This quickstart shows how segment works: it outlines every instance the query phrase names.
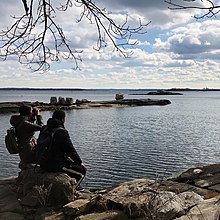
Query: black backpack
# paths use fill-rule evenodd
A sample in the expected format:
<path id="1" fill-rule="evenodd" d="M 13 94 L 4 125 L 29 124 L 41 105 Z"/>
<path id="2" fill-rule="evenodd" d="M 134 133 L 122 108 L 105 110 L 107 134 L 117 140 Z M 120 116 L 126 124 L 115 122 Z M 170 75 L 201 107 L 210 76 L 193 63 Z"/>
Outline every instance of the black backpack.
<path id="1" fill-rule="evenodd" d="M 15 129 L 15 127 L 10 127 L 12 128 L 7 129 L 7 133 L 5 137 L 5 145 L 7 149 L 10 154 L 16 154 L 20 152 L 20 149 L 18 145 L 17 140 Z"/>
<path id="2" fill-rule="evenodd" d="M 60 127 L 52 129 L 51 129 L 46 126 L 44 126 L 41 130 L 39 136 L 37 140 L 36 153 L 36 160 L 37 164 L 40 164 L 44 162 L 47 158 L 53 144 L 54 139 L 54 135 L 57 130 L 64 129 Z"/>
<path id="3" fill-rule="evenodd" d="M 16 130 L 14 126 L 13 126 L 8 129 L 7 128 L 5 139 L 5 145 L 7 149 L 10 154 L 17 154 L 21 151 L 21 147 L 18 145 L 17 140 Z M 23 123 L 23 121 L 19 123 L 18 126 L 19 128 Z"/>

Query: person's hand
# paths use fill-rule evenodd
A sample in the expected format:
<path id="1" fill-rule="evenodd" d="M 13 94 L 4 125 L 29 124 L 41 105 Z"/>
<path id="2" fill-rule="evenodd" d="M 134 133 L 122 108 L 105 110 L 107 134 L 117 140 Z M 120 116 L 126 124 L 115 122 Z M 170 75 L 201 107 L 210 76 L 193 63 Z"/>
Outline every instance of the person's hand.
<path id="1" fill-rule="evenodd" d="M 38 108 L 36 107 L 34 107 L 32 111 L 34 115 L 37 115 L 35 116 L 40 115 L 40 112 Z"/>
<path id="2" fill-rule="evenodd" d="M 34 151 L 36 150 L 37 144 L 37 140 L 34 138 L 32 138 L 31 141 L 31 150 Z"/>

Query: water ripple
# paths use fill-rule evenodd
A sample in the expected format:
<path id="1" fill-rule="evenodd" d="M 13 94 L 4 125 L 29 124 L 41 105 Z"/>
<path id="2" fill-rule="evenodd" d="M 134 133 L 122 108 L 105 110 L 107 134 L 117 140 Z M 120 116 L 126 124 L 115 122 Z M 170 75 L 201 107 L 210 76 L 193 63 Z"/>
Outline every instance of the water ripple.
<path id="1" fill-rule="evenodd" d="M 188 93 L 180 97 L 172 97 L 172 104 L 167 106 L 152 106 L 128 108 L 91 109 L 79 111 L 75 110 L 67 112 L 66 128 L 68 129 L 75 146 L 88 168 L 88 174 L 84 183 L 91 188 L 100 188 L 114 185 L 137 178 L 164 178 L 171 175 L 176 172 L 194 166 L 220 162 L 220 129 L 219 125 L 220 111 L 220 93 Z M 18 171 L 18 157 L 9 155 L 6 150 L 3 144 L 5 131 L 9 125 L 8 120 L 10 115 L 1 115 L 0 144 L 1 172 L 0 177 L 11 175 L 16 175 Z M 42 117 L 47 118 L 52 114 L 49 112 L 44 112 Z"/>

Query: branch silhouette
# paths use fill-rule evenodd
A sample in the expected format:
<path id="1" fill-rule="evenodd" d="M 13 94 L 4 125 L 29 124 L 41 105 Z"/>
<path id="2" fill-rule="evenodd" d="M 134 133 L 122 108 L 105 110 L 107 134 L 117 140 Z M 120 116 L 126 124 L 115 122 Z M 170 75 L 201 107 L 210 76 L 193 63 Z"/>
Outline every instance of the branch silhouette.
<path id="1" fill-rule="evenodd" d="M 199 1 L 193 0 L 182 0 L 183 3 L 176 3 L 175 4 L 176 0 L 165 0 L 165 4 L 166 3 L 171 6 L 167 7 L 172 10 L 186 10 L 193 9 L 202 11 L 201 14 L 202 15 L 195 15 L 194 18 L 199 19 L 205 18 L 205 17 L 209 18 L 216 17 L 216 16 L 220 11 L 220 5 L 216 5 L 212 0 L 197 0 Z M 204 4 L 207 3 L 207 5 Z M 198 5 L 195 4 L 197 3 Z M 192 5 L 189 5 L 190 4 Z"/>
<path id="2" fill-rule="evenodd" d="M 56 22 L 56 13 L 61 12 L 65 12 L 68 10 L 74 10 L 74 7 L 83 9 L 76 22 L 79 23 L 84 19 L 86 19 L 96 27 L 97 37 L 97 41 L 94 47 L 95 50 L 99 51 L 110 44 L 113 45 L 113 52 L 118 51 L 123 57 L 129 57 L 132 53 L 131 47 L 137 44 L 137 42 L 130 39 L 135 34 L 145 34 L 147 31 L 147 27 L 150 22 L 143 24 L 139 19 L 139 24 L 135 27 L 130 27 L 128 23 L 128 15 L 125 15 L 124 24 L 119 24 L 111 17 L 112 13 L 103 8 L 98 7 L 92 0 L 64 0 L 65 4 L 60 4 L 59 7 L 55 7 L 51 0 L 38 0 L 37 2 L 33 0 L 21 0 L 26 13 L 19 17 L 13 16 L 14 22 L 10 27 L 0 32 L 0 58 L 5 61 L 9 56 L 17 57 L 19 62 L 26 65 L 34 71 L 46 71 L 50 69 L 51 62 L 61 62 L 61 60 L 72 60 L 74 64 L 74 68 L 79 68 L 78 63 L 82 61 L 81 55 L 83 51 L 71 47 L 71 41 L 66 38 L 64 29 Z"/>

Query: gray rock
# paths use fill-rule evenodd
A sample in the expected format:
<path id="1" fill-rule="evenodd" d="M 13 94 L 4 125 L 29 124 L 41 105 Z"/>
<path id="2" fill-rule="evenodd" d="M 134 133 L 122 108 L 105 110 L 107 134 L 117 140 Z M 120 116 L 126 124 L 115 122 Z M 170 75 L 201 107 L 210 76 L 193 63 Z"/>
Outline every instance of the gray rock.
<path id="1" fill-rule="evenodd" d="M 129 218 L 142 218 L 146 217 L 146 219 L 162 219 L 162 217 L 167 220 L 172 219 L 202 201 L 204 199 L 199 195 L 193 192 L 185 192 L 178 194 L 168 191 L 161 190 L 159 182 L 146 179 L 141 179 L 122 184 L 106 193 L 99 200 L 99 206 L 106 207 L 109 209 L 115 209 L 124 211 Z"/>
<path id="2" fill-rule="evenodd" d="M 212 165 L 208 165 L 200 167 L 195 168 L 191 168 L 181 173 L 181 174 L 174 178 L 170 178 L 170 180 L 172 180 L 176 182 L 182 182 L 190 184 L 194 184 L 196 182 L 194 181 L 204 180 L 212 178 L 212 176 L 214 176 L 218 175 L 219 172 L 220 174 L 220 164 L 210 164 Z"/>
<path id="3" fill-rule="evenodd" d="M 66 101 L 66 105 L 72 105 L 73 103 L 73 98 L 68 98 L 67 96 Z"/>
<path id="4" fill-rule="evenodd" d="M 148 211 L 155 213 L 154 214 L 154 216 L 157 216 L 159 220 L 160 219 L 166 219 L 166 220 L 170 219 L 170 220 L 183 213 L 190 208 L 198 204 L 202 201 L 203 201 L 203 198 L 197 194 L 192 192 L 185 192 L 180 194 L 176 194 L 171 192 L 165 191 L 164 191 L 156 193 L 153 198 L 149 199 L 149 201 L 151 204 L 151 210 Z"/>
<path id="5" fill-rule="evenodd" d="M 214 185 L 208 188 L 209 190 L 213 190 L 219 192 L 220 192 L 220 183 L 215 185 Z"/>
<path id="6" fill-rule="evenodd" d="M 89 191 L 83 194 L 74 190 L 75 180 L 62 173 L 41 173 L 39 169 L 34 169 L 32 165 L 25 166 L 24 164 L 19 164 L 22 169 L 18 178 L 9 178 L 0 180 L 0 219 L 37 220 L 63 220 L 67 219 L 88 220 L 125 220 L 129 219 L 142 220 L 152 219 L 157 220 L 198 220 L 202 219 L 213 220 L 220 220 L 220 195 L 218 191 L 220 183 L 218 179 L 220 171 L 220 166 L 213 165 L 191 169 L 185 172 L 177 179 L 183 181 L 188 176 L 190 184 L 182 182 L 167 180 L 156 181 L 147 179 L 139 179 L 121 184 L 115 188 L 100 190 L 93 193 Z M 202 180 L 217 184 L 213 185 L 207 184 L 208 189 L 202 188 Z M 192 185 L 200 181 L 200 184 Z"/>
<path id="7" fill-rule="evenodd" d="M 70 216 L 74 216 L 81 215 L 89 211 L 90 209 L 90 200 L 83 199 L 79 199 L 77 200 L 67 204 L 63 207 L 63 211 L 65 215 Z"/>
<path id="8" fill-rule="evenodd" d="M 90 103 L 92 102 L 86 99 L 81 99 L 83 100 L 76 99 L 75 103 L 76 105 L 80 105 L 83 104 L 81 105 L 85 104 Z"/>
<path id="9" fill-rule="evenodd" d="M 50 100 L 50 104 L 55 105 L 59 102 L 57 102 L 57 97 L 51 97 Z"/>
<path id="10" fill-rule="evenodd" d="M 21 199 L 21 203 L 24 205 L 33 207 L 38 205 L 45 206 L 55 206 L 60 207 L 74 200 L 74 191 L 76 183 L 76 180 L 63 173 L 42 173 L 37 169 L 30 168 L 23 170 L 19 173 L 18 182 L 18 186 L 19 198 Z"/>
<path id="11" fill-rule="evenodd" d="M 118 100 L 123 100 L 124 98 L 124 94 L 118 93 L 115 95 L 115 99 Z"/>
<path id="12" fill-rule="evenodd" d="M 176 219 L 177 220 L 189 220 L 187 219 L 194 220 L 214 220 L 218 220 L 220 217 L 220 196 L 218 196 L 207 200 L 205 200 L 200 203 L 192 208 L 187 214 Z"/>
<path id="13" fill-rule="evenodd" d="M 198 186 L 202 188 L 206 188 L 214 185 L 219 183 L 220 181 L 220 173 L 215 174 L 209 173 L 211 174 L 206 174 L 204 177 L 204 175 L 201 177 L 200 177 L 194 181 L 196 186 Z"/>
<path id="14" fill-rule="evenodd" d="M 77 220 L 128 220 L 128 218 L 123 212 L 117 211 L 111 210 L 113 211 L 109 211 L 98 213 L 93 213 L 81 216 L 78 217 Z"/>
<path id="15" fill-rule="evenodd" d="M 165 180 L 167 181 L 161 181 L 157 183 L 157 185 L 160 190 L 167 191 L 176 192 L 174 193 L 179 194 L 187 191 L 194 192 L 198 194 L 204 198 L 204 199 L 208 199 L 213 197 L 217 195 L 218 195 L 218 193 L 212 190 L 202 188 L 198 187 L 195 186 L 190 184 L 184 183 L 174 182 L 176 181 Z M 154 186 L 155 190 L 157 189 Z"/>
<path id="16" fill-rule="evenodd" d="M 66 103 L 66 101 L 64 97 L 59 97 L 58 99 L 58 103 L 61 105 L 65 105 Z"/>
<path id="17" fill-rule="evenodd" d="M 61 212 L 57 211 L 59 212 L 52 211 L 50 212 L 48 212 L 35 216 L 34 220 L 66 220 L 66 219 L 65 215 Z"/>

